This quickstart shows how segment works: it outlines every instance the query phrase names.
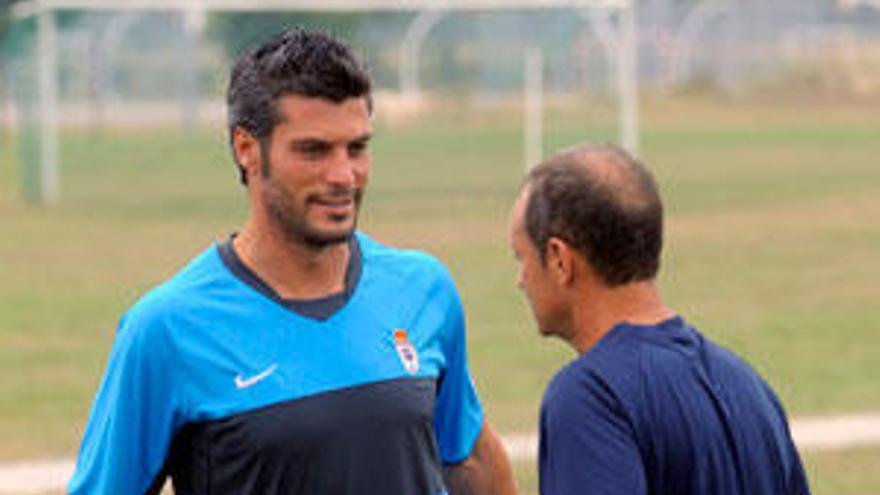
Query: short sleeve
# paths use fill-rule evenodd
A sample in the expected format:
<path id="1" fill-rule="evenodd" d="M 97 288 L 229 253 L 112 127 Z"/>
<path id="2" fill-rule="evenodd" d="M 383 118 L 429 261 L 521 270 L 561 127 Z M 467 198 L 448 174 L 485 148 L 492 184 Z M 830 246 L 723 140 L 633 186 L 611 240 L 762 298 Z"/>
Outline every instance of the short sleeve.
<path id="1" fill-rule="evenodd" d="M 803 465 L 791 434 L 786 412 L 779 398 L 770 386 L 762 380 L 761 384 L 778 417 L 780 426 L 774 432 L 777 437 L 777 442 L 782 446 L 779 459 L 783 464 L 785 472 L 786 495 L 810 495 L 811 491 Z"/>
<path id="2" fill-rule="evenodd" d="M 482 427 L 484 419 L 483 412 L 467 364 L 466 339 L 463 309 L 457 292 L 449 276 L 444 271 L 445 277 L 437 287 L 437 292 L 431 296 L 432 304 L 443 304 L 446 312 L 442 332 L 445 366 L 440 375 L 434 414 L 434 427 L 437 438 L 441 461 L 445 464 L 456 464 L 463 461 L 469 456 Z"/>
<path id="3" fill-rule="evenodd" d="M 581 369 L 566 367 L 556 376 L 548 388 L 541 407 L 539 458 L 540 490 L 543 495 L 638 495 L 646 493 L 646 479 L 639 449 L 628 421 L 614 398 L 596 377 Z"/>
<path id="4" fill-rule="evenodd" d="M 75 471 L 68 487 L 71 494 L 142 494 L 161 486 L 162 469 L 176 425 L 180 401 L 169 370 L 172 366 L 167 362 L 168 346 L 150 320 L 126 315 L 120 323 L 102 383 L 95 399 L 80 450 Z"/>

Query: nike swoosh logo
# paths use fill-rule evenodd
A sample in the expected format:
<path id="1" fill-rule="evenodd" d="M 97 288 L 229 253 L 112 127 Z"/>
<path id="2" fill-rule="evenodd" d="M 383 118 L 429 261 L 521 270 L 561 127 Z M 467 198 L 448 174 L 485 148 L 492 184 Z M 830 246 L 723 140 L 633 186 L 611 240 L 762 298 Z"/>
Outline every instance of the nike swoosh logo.
<path id="1" fill-rule="evenodd" d="M 278 366 L 277 364 L 273 364 L 268 368 L 260 373 L 256 375 L 246 379 L 240 374 L 235 377 L 235 386 L 239 389 L 245 389 L 250 387 L 254 385 L 263 380 L 269 376 L 276 370 Z"/>

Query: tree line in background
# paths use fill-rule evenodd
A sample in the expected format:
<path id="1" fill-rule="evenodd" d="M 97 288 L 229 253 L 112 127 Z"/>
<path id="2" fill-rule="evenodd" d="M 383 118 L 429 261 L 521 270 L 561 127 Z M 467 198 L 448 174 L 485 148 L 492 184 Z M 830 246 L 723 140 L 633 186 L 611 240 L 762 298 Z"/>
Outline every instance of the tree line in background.
<path id="1" fill-rule="evenodd" d="M 0 0 L 0 48 L 2 49 L 10 23 L 10 13 L 11 7 L 15 0 Z M 2 64 L 3 55 L 2 50 L 0 50 L 0 63 Z"/>
<path id="2" fill-rule="evenodd" d="M 261 12 L 245 13 L 214 13 L 208 16 L 205 35 L 208 41 L 221 48 L 227 60 L 233 60 L 249 47 L 256 46 L 268 36 L 294 26 L 325 30 L 351 43 L 366 57 L 372 69 L 379 72 L 380 79 L 384 78 L 385 72 L 382 66 L 387 65 L 376 56 L 379 47 L 389 43 L 381 37 L 394 33 L 399 37 L 414 14 L 408 13 L 345 13 Z"/>
<path id="3" fill-rule="evenodd" d="M 427 84 L 453 91 L 480 86 L 495 88 L 515 88 L 520 86 L 522 66 L 520 48 L 524 26 L 528 26 L 534 35 L 531 43 L 545 47 L 545 61 L 568 58 L 562 51 L 583 27 L 584 20 L 567 12 L 552 10 L 545 12 L 502 11 L 497 13 L 469 15 L 451 11 L 431 33 L 419 71 Z M 401 44 L 418 12 L 286 12 L 217 12 L 208 14 L 199 44 L 222 55 L 226 62 L 235 59 L 246 47 L 254 46 L 271 34 L 296 25 L 326 30 L 352 43 L 367 60 L 379 87 L 397 87 Z M 56 13 L 56 24 L 61 32 L 89 31 L 96 41 L 92 43 L 93 56 L 100 57 L 103 49 L 117 54 L 124 53 L 131 68 L 113 69 L 116 80 L 133 80 L 127 73 L 138 68 L 155 67 L 159 72 L 164 68 L 148 65 L 156 60 L 159 47 L 173 54 L 175 43 L 182 43 L 181 15 L 170 12 L 138 13 L 116 48 L 107 48 L 104 35 L 116 24 L 128 22 L 120 19 L 132 16 L 127 13 L 64 10 Z M 8 57 L 26 55 L 31 48 L 37 24 L 31 19 L 10 25 L 7 16 L 5 45 L 1 48 Z M 217 85 L 212 73 L 217 64 L 200 67 L 199 83 L 202 90 L 210 94 L 216 93 Z M 78 55 L 68 55 L 74 65 L 92 64 L 113 64 L 115 59 L 104 56 L 102 61 L 89 62 Z M 0 0 L 6 13 L 12 0 Z M 130 57 L 139 57 L 141 61 L 133 64 Z M 68 43 L 63 47 L 70 52 L 72 44 Z M 491 52 L 491 61 L 484 58 Z"/>
<path id="4" fill-rule="evenodd" d="M 10 23 L 10 9 L 15 0 L 0 0 L 0 76 L 6 73 L 4 60 L 6 59 L 4 51 L 6 37 Z M 0 77 L 0 102 L 2 102 L 6 91 L 7 91 L 4 77 Z M 7 141 L 7 132 L 0 130 L 0 142 Z"/>
<path id="5" fill-rule="evenodd" d="M 780 88 L 785 94 L 797 83 L 805 90 L 880 95 L 880 74 L 875 59 L 880 40 L 880 9 L 841 9 L 835 0 L 639 0 L 640 85 L 645 88 L 679 91 L 729 92 Z M 64 10 L 56 14 L 56 24 L 62 33 L 59 66 L 61 99 L 90 97 L 91 93 L 122 98 L 147 99 L 176 94 L 176 78 L 192 81 L 190 93 L 214 97 L 222 93 L 227 63 L 268 35 L 296 25 L 327 30 L 351 42 L 366 58 L 378 87 L 392 89 L 399 85 L 400 49 L 417 12 L 210 12 L 197 39 L 188 38 L 186 22 L 177 12 L 121 12 Z M 536 45 L 542 49 L 547 91 L 578 91 L 598 97 L 607 96 L 613 80 L 613 60 L 603 51 L 607 44 L 589 22 L 586 13 L 572 10 L 510 11 L 445 15 L 420 50 L 419 77 L 425 90 L 454 93 L 493 94 L 520 90 L 523 79 L 523 49 Z M 36 21 L 12 22 L 10 8 L 17 0 L 0 0 L 0 69 L 0 94 L 32 89 L 26 69 L 15 72 L 27 80 L 14 85 L 9 65 L 31 57 Z"/>
<path id="6" fill-rule="evenodd" d="M 12 4 L 15 0 L 0 0 L 0 43 L 4 38 L 9 21 L 9 11 Z"/>

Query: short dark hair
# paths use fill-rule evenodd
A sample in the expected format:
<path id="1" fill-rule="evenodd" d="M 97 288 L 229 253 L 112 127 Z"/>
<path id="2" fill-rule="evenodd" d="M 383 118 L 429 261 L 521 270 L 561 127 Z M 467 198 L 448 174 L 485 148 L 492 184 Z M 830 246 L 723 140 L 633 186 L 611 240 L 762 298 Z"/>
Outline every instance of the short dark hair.
<path id="1" fill-rule="evenodd" d="M 527 176 L 522 187 L 529 190 L 524 220 L 527 235 L 537 248 L 544 263 L 546 247 L 550 238 L 559 238 L 580 252 L 609 287 L 619 286 L 630 282 L 654 279 L 659 269 L 663 231 L 663 207 L 656 183 L 650 171 L 619 147 L 609 144 L 587 144 L 568 149 L 554 155 L 534 168 Z"/>
<path id="2" fill-rule="evenodd" d="M 231 145 L 235 129 L 240 127 L 246 130 L 259 140 L 263 148 L 267 149 L 268 138 L 280 118 L 277 111 L 277 101 L 280 97 L 292 94 L 325 99 L 339 103 L 349 98 L 366 97 L 370 108 L 371 80 L 367 68 L 349 46 L 327 33 L 296 28 L 276 35 L 261 45 L 244 53 L 236 62 L 231 72 L 227 95 L 229 140 Z M 238 164 L 242 184 L 248 183 L 244 169 Z"/>

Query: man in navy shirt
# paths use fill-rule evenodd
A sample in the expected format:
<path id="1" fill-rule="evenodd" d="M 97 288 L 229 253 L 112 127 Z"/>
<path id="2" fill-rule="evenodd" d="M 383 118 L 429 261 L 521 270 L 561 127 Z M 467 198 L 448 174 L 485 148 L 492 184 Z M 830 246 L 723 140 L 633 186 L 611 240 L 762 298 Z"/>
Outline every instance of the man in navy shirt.
<path id="1" fill-rule="evenodd" d="M 334 494 L 438 495 L 447 493 L 512 494 L 512 474 L 500 442 L 485 419 L 467 369 L 463 313 L 455 286 L 444 266 L 427 254 L 384 247 L 355 228 L 370 165 L 371 83 L 365 69 L 347 46 L 326 34 L 293 29 L 244 54 L 233 68 L 228 93 L 229 129 L 233 155 L 250 198 L 250 215 L 239 233 L 204 250 L 180 272 L 142 298 L 122 318 L 104 379 L 93 407 L 69 490 L 73 494 L 129 495 L 158 492 L 168 475 L 178 495 L 219 494 L 263 495 Z"/>
<path id="2" fill-rule="evenodd" d="M 557 153 L 533 169 L 526 178 L 511 215 L 511 244 L 520 265 L 518 282 L 529 302 L 541 334 L 559 336 L 576 350 L 580 356 L 559 371 L 547 388 L 541 408 L 539 468 L 542 495 L 594 494 L 599 495 L 808 495 L 810 490 L 779 399 L 765 381 L 741 359 L 710 341 L 662 303 L 655 281 L 660 262 L 663 216 L 660 195 L 649 171 L 626 153 L 613 145 L 583 145 Z"/>

